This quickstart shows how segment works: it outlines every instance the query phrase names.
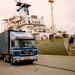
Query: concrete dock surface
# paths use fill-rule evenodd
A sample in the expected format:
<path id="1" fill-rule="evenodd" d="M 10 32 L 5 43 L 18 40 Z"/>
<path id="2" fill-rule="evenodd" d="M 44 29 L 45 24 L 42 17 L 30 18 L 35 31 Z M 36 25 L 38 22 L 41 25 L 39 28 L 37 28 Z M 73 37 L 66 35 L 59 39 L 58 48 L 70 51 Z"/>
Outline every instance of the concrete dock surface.
<path id="1" fill-rule="evenodd" d="M 38 61 L 34 62 L 35 63 L 28 65 L 24 64 L 14 65 L 9 64 L 11 63 L 5 62 L 2 60 L 0 60 L 0 75 L 75 75 L 75 56 L 63 56 L 59 55 L 61 56 L 57 55 L 44 55 L 38 54 L 37 57 L 38 57 Z"/>
<path id="2" fill-rule="evenodd" d="M 57 55 L 38 55 L 38 60 L 35 64 L 46 67 L 49 69 L 47 70 L 52 69 L 48 72 L 51 73 L 47 75 L 75 75 L 75 56 L 63 56 L 59 55 L 61 56 Z"/>

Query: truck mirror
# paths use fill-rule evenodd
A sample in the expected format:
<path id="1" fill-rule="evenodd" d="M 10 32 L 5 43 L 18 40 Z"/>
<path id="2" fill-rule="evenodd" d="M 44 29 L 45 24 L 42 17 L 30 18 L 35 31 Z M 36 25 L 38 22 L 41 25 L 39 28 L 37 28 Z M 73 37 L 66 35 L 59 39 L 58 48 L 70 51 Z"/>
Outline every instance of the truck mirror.
<path id="1" fill-rule="evenodd" d="M 14 41 L 12 39 L 11 44 L 11 46 L 14 46 Z"/>

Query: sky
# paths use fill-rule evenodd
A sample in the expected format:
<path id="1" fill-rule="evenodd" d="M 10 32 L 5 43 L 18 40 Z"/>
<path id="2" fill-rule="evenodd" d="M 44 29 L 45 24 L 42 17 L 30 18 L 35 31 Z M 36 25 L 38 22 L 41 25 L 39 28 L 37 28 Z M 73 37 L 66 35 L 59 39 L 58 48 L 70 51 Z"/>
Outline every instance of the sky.
<path id="1" fill-rule="evenodd" d="M 53 7 L 53 16 L 54 24 L 57 30 L 67 31 L 67 33 L 71 33 L 69 34 L 74 33 L 75 33 L 75 0 L 54 0 Z M 30 15 L 38 15 L 39 17 L 39 18 L 43 16 L 44 17 L 44 21 L 45 25 L 49 28 L 51 27 L 51 4 L 47 1 L 49 0 L 21 0 L 21 2 L 23 2 L 27 3 L 31 5 L 29 8 L 29 11 Z M 9 18 L 16 14 L 16 11 L 18 7 L 16 7 L 16 3 L 15 0 L 0 0 L 0 20 L 5 18 Z"/>

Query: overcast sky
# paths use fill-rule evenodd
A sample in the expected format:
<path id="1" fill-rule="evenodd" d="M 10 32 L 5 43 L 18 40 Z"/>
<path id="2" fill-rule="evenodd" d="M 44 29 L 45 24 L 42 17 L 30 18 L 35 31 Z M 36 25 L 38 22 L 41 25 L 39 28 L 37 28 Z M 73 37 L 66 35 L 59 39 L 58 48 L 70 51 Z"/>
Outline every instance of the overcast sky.
<path id="1" fill-rule="evenodd" d="M 75 0 L 54 0 L 53 7 L 53 12 L 54 16 L 53 14 L 54 20 L 54 24 L 56 25 L 56 29 L 61 30 L 67 31 L 69 33 L 74 33 L 75 27 Z M 29 7 L 30 13 L 30 15 L 34 15 L 32 14 L 37 15 L 38 15 L 40 19 L 41 16 L 45 17 L 44 18 L 45 23 L 49 29 L 50 25 L 51 27 L 51 11 L 50 2 L 49 4 L 48 0 L 21 0 L 21 2 L 25 2 L 26 3 L 31 4 L 31 7 Z M 0 21 L 2 19 L 11 17 L 16 14 L 16 11 L 17 7 L 15 6 L 16 4 L 15 0 L 0 0 Z"/>

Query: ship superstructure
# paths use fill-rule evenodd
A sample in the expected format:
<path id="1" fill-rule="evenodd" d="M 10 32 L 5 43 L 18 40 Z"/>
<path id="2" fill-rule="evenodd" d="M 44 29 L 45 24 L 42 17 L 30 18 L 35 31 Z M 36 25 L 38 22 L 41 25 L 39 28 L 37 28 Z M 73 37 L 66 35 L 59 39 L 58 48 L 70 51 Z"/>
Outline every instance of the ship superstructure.
<path id="1" fill-rule="evenodd" d="M 4 31 L 9 30 L 20 30 L 28 32 L 33 35 L 35 36 L 36 34 L 36 36 L 39 35 L 43 35 L 41 36 L 45 35 L 45 33 L 49 35 L 50 33 L 50 29 L 48 29 L 44 23 L 44 21 L 43 17 L 39 18 L 39 16 L 35 15 L 29 15 L 29 7 L 32 5 L 25 3 L 17 2 L 16 6 L 20 7 L 19 8 L 18 10 L 17 8 L 17 12 L 19 12 L 19 16 L 14 16 L 10 18 L 6 19 L 4 19 L 3 18 L 2 23 L 4 26 Z"/>

